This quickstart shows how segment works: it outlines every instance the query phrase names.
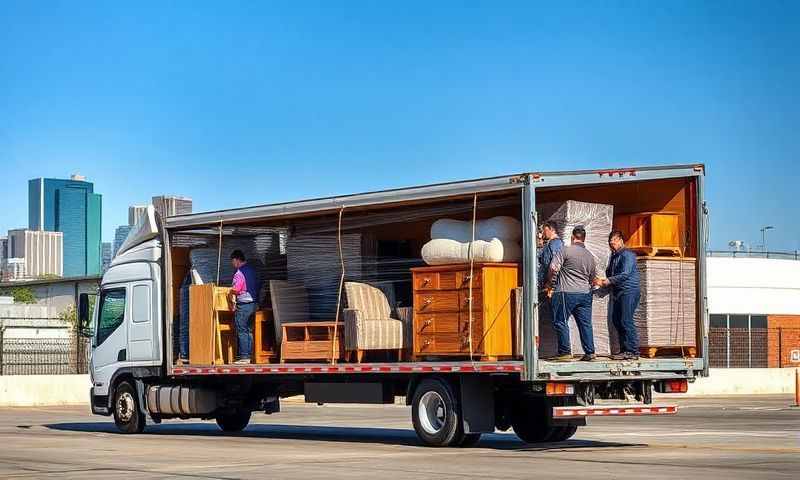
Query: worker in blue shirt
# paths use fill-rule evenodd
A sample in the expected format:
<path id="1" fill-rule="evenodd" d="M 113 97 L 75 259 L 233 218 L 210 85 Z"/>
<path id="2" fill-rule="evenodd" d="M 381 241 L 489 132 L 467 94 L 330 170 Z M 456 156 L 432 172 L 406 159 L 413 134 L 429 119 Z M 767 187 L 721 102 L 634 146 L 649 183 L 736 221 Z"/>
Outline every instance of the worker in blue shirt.
<path id="1" fill-rule="evenodd" d="M 606 272 L 606 278 L 599 282 L 600 286 L 609 287 L 611 291 L 611 311 L 612 321 L 619 335 L 621 351 L 610 357 L 615 360 L 635 360 L 639 358 L 639 338 L 634 321 L 634 313 L 640 301 L 640 278 L 637 266 L 637 258 L 635 253 L 624 246 L 624 234 L 618 230 L 614 230 L 609 234 L 608 243 L 612 252 Z"/>
<path id="2" fill-rule="evenodd" d="M 538 268 L 537 272 L 538 280 L 537 284 L 539 289 L 543 289 L 549 272 L 550 266 L 555 255 L 563 249 L 563 241 L 559 238 L 555 222 L 551 221 L 546 221 L 542 226 L 542 236 L 545 243 L 538 253 Z"/>

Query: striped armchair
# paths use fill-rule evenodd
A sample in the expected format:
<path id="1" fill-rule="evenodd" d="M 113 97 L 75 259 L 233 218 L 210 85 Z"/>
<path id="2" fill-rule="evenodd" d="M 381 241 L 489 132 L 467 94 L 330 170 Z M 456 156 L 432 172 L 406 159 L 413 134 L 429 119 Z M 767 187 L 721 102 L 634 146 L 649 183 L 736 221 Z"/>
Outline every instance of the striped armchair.
<path id="1" fill-rule="evenodd" d="M 410 347 L 411 319 L 411 308 L 397 308 L 397 318 L 392 318 L 392 309 L 386 295 L 380 289 L 367 284 L 355 282 L 346 282 L 345 286 L 348 308 L 344 309 L 345 337 L 345 350 L 350 354 L 355 351 L 357 361 L 361 363 L 365 350 L 397 350 L 398 360 L 402 360 L 403 351 Z"/>

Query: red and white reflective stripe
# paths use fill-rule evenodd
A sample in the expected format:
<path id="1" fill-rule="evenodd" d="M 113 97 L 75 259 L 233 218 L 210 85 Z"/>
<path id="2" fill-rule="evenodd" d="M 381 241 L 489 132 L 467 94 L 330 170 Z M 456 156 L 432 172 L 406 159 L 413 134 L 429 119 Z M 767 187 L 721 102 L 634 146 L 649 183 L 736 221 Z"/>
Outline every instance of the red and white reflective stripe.
<path id="1" fill-rule="evenodd" d="M 299 374 L 332 373 L 346 374 L 351 373 L 425 373 L 440 372 L 449 373 L 453 372 L 470 373 L 518 373 L 522 371 L 522 362 L 492 363 L 483 363 L 459 362 L 444 364 L 424 364 L 418 363 L 396 364 L 341 364 L 337 365 L 303 364 L 259 365 L 238 366 L 232 365 L 200 367 L 174 367 L 172 375 L 210 375 L 233 374 Z"/>
<path id="2" fill-rule="evenodd" d="M 608 406 L 576 407 L 553 407 L 553 418 L 581 417 L 598 416 L 623 416 L 646 415 L 665 415 L 676 414 L 678 409 L 677 405 L 662 405 L 658 406 Z"/>

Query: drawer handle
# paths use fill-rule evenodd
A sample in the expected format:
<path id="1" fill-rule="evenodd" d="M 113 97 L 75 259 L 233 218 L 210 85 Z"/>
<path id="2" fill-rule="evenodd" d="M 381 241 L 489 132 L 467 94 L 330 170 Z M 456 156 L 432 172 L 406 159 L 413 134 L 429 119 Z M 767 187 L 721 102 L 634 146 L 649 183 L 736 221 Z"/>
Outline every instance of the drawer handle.
<path id="1" fill-rule="evenodd" d="M 471 275 L 467 275 L 463 277 L 462 281 L 462 285 L 469 282 L 472 278 L 472 276 Z"/>
<path id="2" fill-rule="evenodd" d="M 431 282 L 430 278 L 426 278 L 428 277 L 424 278 L 423 277 L 422 286 L 426 286 L 430 284 Z"/>
<path id="3" fill-rule="evenodd" d="M 472 298 L 470 297 L 466 297 L 464 300 L 464 304 L 466 305 L 471 303 L 472 302 Z"/>
<path id="4" fill-rule="evenodd" d="M 424 322 L 424 326 L 428 326 L 432 325 L 432 318 L 428 319 L 427 318 Z"/>
<path id="5" fill-rule="evenodd" d="M 430 344 L 431 346 L 432 340 L 428 339 L 427 339 L 423 342 L 421 348 L 427 348 Z"/>
<path id="6" fill-rule="evenodd" d="M 434 300 L 430 297 L 429 297 L 424 300 L 424 305 L 430 305 L 433 301 Z"/>

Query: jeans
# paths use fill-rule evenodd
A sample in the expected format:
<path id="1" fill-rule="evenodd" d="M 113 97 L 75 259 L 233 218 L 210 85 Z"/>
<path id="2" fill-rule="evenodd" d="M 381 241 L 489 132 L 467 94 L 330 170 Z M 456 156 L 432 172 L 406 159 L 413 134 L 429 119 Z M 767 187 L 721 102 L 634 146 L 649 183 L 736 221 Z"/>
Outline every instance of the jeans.
<path id="1" fill-rule="evenodd" d="M 558 355 L 571 354 L 571 347 L 568 320 L 570 316 L 574 317 L 579 330 L 582 347 L 585 354 L 595 354 L 592 325 L 592 293 L 575 293 L 555 292 L 552 298 L 553 324 L 558 340 Z"/>
<path id="2" fill-rule="evenodd" d="M 640 301 L 640 291 L 636 290 L 631 292 L 624 292 L 614 293 L 611 300 L 611 312 L 612 322 L 618 332 L 620 341 L 621 352 L 639 354 L 639 338 L 634 319 L 634 313 Z"/>
<path id="3" fill-rule="evenodd" d="M 251 359 L 253 351 L 252 324 L 250 320 L 256 310 L 257 304 L 254 302 L 241 304 L 237 303 L 234 315 L 234 323 L 237 339 L 237 359 Z"/>

